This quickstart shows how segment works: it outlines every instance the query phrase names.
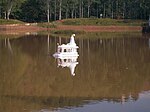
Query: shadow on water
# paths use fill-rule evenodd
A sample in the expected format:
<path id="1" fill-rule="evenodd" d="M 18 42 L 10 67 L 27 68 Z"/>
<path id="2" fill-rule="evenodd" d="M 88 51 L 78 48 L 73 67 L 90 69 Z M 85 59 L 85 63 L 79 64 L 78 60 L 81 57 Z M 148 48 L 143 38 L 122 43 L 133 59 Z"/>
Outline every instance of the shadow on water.
<path id="1" fill-rule="evenodd" d="M 38 110 L 46 108 L 52 110 L 56 108 L 70 107 L 75 106 L 75 107 L 82 106 L 89 103 L 89 99 L 90 100 L 106 101 L 111 102 L 111 101 L 120 103 L 123 102 L 127 102 L 130 100 L 137 101 L 139 98 L 139 93 L 150 90 L 150 63 L 150 55 L 149 38 L 144 38 L 140 35 L 133 38 L 132 39 L 133 35 L 124 34 L 121 38 L 98 38 L 94 39 L 90 37 L 82 38 L 76 38 L 76 42 L 79 47 L 79 56 L 77 60 L 80 64 L 76 65 L 75 71 L 76 75 L 73 77 L 71 76 L 69 68 L 63 68 L 57 67 L 57 60 L 51 55 L 56 52 L 57 47 L 56 43 L 60 42 L 63 43 L 67 43 L 70 39 L 67 37 L 54 37 L 43 35 L 36 35 L 22 36 L 21 38 L 11 39 L 0 39 L 0 106 L 1 104 L 0 111 L 15 112 L 15 111 L 32 110 L 30 111 Z"/>

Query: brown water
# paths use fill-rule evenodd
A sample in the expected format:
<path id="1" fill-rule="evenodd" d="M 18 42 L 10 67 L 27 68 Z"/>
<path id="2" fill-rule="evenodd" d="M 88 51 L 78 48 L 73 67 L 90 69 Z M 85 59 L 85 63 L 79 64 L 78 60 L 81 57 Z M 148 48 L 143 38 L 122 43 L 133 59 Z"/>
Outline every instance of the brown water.
<path id="1" fill-rule="evenodd" d="M 58 66 L 59 59 L 55 59 L 52 55 L 55 53 L 58 42 L 65 43 L 69 42 L 69 38 L 54 37 L 46 35 L 45 36 L 41 35 L 23 36 L 20 38 L 6 38 L 6 36 L 1 36 L 0 43 L 0 112 L 48 112 L 53 111 L 64 112 L 68 111 L 79 112 L 127 112 L 149 112 L 150 110 L 150 42 L 149 38 L 141 35 L 128 35 L 130 34 L 118 35 L 115 34 L 116 39 L 112 34 L 112 38 L 107 38 L 103 35 L 104 38 L 88 36 L 85 38 L 75 38 L 76 42 L 79 47 L 78 51 L 79 55 L 77 59 L 77 64 L 75 64 L 75 76 L 72 76 L 69 68 Z"/>

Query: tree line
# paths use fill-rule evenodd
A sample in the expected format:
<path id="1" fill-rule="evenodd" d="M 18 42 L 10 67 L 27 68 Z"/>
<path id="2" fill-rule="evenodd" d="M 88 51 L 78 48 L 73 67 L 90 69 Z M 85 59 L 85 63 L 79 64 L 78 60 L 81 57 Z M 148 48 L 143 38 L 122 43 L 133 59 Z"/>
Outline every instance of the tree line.
<path id="1" fill-rule="evenodd" d="M 42 22 L 47 21 L 47 22 L 56 20 L 60 20 L 70 18 L 102 18 L 123 19 L 148 19 L 150 14 L 150 0 L 0 0 L 0 18 L 7 19 L 16 19 L 28 22 Z"/>

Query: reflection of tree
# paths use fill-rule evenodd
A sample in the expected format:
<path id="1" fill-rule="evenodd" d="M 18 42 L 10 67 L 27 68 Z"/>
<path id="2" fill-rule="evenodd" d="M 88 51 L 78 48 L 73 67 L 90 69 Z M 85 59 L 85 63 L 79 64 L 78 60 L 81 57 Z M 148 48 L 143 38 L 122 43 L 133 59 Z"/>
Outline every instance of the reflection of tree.
<path id="1" fill-rule="evenodd" d="M 1 104 L 0 107 L 0 111 L 14 112 L 19 111 L 19 112 L 26 111 L 40 110 L 44 108 L 48 109 L 49 110 L 53 110 L 54 108 L 70 106 L 70 107 L 73 106 L 77 106 L 75 107 L 81 106 L 85 103 L 88 103 L 88 101 L 84 101 L 84 99 L 82 98 L 73 98 L 69 97 L 71 98 L 61 97 L 51 97 L 39 96 L 41 97 L 33 96 L 10 96 L 6 95 L 8 96 L 2 96 L 1 98 L 0 105 Z M 2 104 L 1 102 L 3 102 Z"/>
<path id="2" fill-rule="evenodd" d="M 78 62 L 83 61 L 83 64 L 79 66 L 80 68 L 86 68 L 85 69 L 82 69 L 86 75 L 84 78 L 87 80 L 90 80 L 88 85 L 92 88 L 93 88 L 94 93 L 98 93 L 100 89 L 98 90 L 95 88 L 98 87 L 103 88 L 103 95 L 109 97 L 107 96 L 112 96 L 116 97 L 122 94 L 123 93 L 129 95 L 129 93 L 133 94 L 143 90 L 145 85 L 149 82 L 150 78 L 148 74 L 150 73 L 149 66 L 150 65 L 146 63 L 149 59 L 149 53 L 147 52 L 148 48 L 145 43 L 147 40 L 143 41 L 142 39 L 132 39 L 130 38 L 125 40 L 121 38 L 122 39 L 115 39 L 112 44 L 112 39 L 108 39 L 102 40 L 101 44 L 100 45 L 98 40 L 90 40 L 90 51 L 91 63 L 92 67 L 90 68 L 89 69 L 88 64 L 86 56 L 87 58 L 88 50 L 83 50 L 84 53 L 83 60 L 78 60 L 80 61 Z M 88 73 L 91 68 L 92 72 L 93 73 Z M 148 86 L 144 89 L 149 89 L 149 83 Z M 85 48 L 89 47 L 85 44 L 84 44 Z M 83 67 L 87 64 L 87 68 Z M 92 76 L 88 79 L 87 76 Z M 86 43 L 86 39 L 83 43 Z"/>
<path id="3" fill-rule="evenodd" d="M 1 91 L 0 94 L 7 94 L 5 93 L 9 94 L 9 92 L 13 92 L 15 91 L 16 93 L 16 88 L 18 87 L 12 84 L 14 84 L 14 81 L 16 85 L 18 84 L 20 80 L 19 80 L 22 76 L 24 73 L 25 67 L 28 66 L 28 60 L 26 60 L 26 55 L 22 54 L 19 48 L 20 47 L 15 46 L 14 44 L 10 42 L 12 40 L 7 40 L 9 41 L 5 43 L 4 41 L 2 44 L 2 46 L 0 52 L 1 50 L 0 59 L 1 63 L 0 65 L 1 79 L 0 84 L 1 82 L 0 86 L 1 84 L 0 91 Z M 15 52 L 14 51 L 12 55 L 12 52 L 12 47 Z M 8 44 L 8 48 L 3 46 L 5 46 L 6 43 L 6 47 Z M 11 55 L 10 53 L 11 51 Z M 7 89 L 8 88 L 10 89 Z"/>
<path id="4" fill-rule="evenodd" d="M 54 58 L 47 55 L 47 41 L 50 42 L 49 47 L 50 48 L 49 53 L 52 54 L 55 52 L 55 46 L 58 41 L 58 38 L 51 38 L 51 37 L 47 40 L 46 36 L 25 36 L 21 38 L 9 40 L 13 49 L 13 57 L 9 55 L 8 51 L 4 46 L 4 41 L 0 40 L 1 45 L 0 50 L 0 74 L 0 94 L 3 95 L 26 97 L 31 96 L 38 97 L 43 96 L 47 98 L 52 97 L 61 98 L 59 97 L 67 98 L 71 97 L 72 98 L 95 99 L 99 100 L 103 99 L 107 99 L 109 101 L 121 101 L 122 95 L 124 95 L 125 99 L 128 100 L 130 95 L 136 101 L 139 92 L 150 89 L 150 73 L 149 56 L 148 47 L 145 40 L 139 38 L 135 39 L 130 38 L 124 39 L 120 38 L 112 40 L 110 39 L 76 39 L 77 43 L 79 46 L 79 65 L 76 70 L 77 76 L 72 78 L 69 74 L 67 70 L 57 69 L 55 64 L 57 63 Z M 65 42 L 68 38 L 62 38 L 62 43 L 66 43 Z"/>

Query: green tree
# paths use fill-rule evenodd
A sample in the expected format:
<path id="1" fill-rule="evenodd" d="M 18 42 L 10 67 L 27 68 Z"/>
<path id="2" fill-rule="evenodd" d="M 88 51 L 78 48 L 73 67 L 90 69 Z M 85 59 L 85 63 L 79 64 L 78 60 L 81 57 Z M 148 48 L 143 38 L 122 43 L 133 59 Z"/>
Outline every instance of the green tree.
<path id="1" fill-rule="evenodd" d="M 42 3 L 40 0 L 27 0 L 26 3 L 25 1 L 23 5 L 22 3 L 21 12 L 23 14 L 19 15 L 21 16 L 20 19 L 24 21 L 31 22 L 36 22 L 45 21 L 46 19 L 45 5 L 43 1 Z"/>
<path id="2" fill-rule="evenodd" d="M 2 7 L 4 11 L 4 18 L 9 20 L 11 12 L 13 11 L 13 9 L 21 7 L 19 6 L 26 0 L 2 0 L 2 4 L 3 6 Z"/>
<path id="3" fill-rule="evenodd" d="M 100 14 L 103 14 L 103 18 L 107 18 L 130 19 L 148 19 L 150 14 L 150 0 L 43 0 L 0 0 L 0 18 L 2 18 L 9 19 L 10 17 L 29 22 L 34 22 L 45 21 L 49 22 L 52 20 L 60 20 L 66 18 L 81 18 L 86 17 L 88 18 L 93 16 L 98 18 L 99 16 L 100 18 Z"/>

